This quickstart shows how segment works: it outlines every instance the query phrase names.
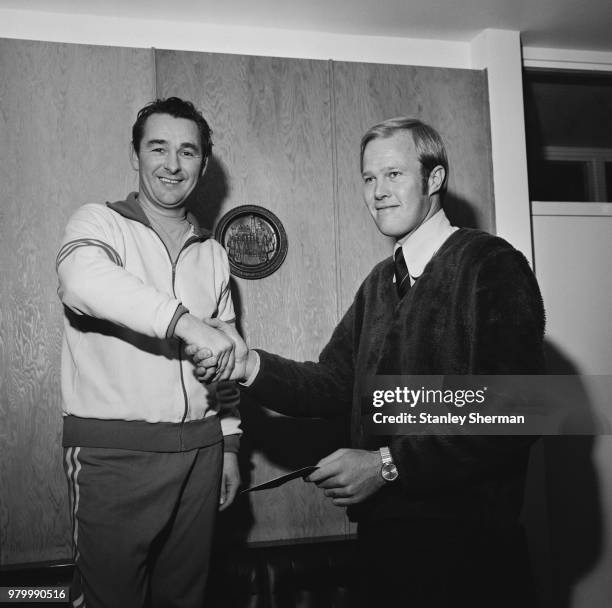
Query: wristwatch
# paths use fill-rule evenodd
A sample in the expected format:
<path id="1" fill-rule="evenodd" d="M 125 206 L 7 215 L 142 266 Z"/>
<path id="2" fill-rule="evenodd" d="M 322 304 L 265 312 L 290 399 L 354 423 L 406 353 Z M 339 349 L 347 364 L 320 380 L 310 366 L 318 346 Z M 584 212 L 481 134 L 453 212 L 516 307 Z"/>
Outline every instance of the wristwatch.
<path id="1" fill-rule="evenodd" d="M 392 459 L 390 451 L 388 447 L 381 447 L 379 450 L 380 452 L 382 463 L 380 474 L 385 482 L 392 482 L 396 480 L 399 474 L 397 468 Z"/>

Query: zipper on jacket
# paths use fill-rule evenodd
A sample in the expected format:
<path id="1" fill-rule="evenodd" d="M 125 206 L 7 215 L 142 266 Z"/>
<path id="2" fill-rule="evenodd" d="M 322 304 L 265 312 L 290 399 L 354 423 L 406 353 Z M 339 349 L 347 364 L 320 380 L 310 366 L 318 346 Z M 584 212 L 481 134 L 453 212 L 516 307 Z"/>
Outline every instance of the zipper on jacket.
<path id="1" fill-rule="evenodd" d="M 184 409 L 183 416 L 181 420 L 179 432 L 180 450 L 184 450 L 183 435 L 184 426 L 188 412 L 189 404 L 185 383 L 182 362 L 182 350 L 180 340 L 178 345 L 179 353 L 179 367 L 181 383 L 184 399 Z M 176 298 L 175 285 L 176 273 L 176 269 L 181 255 L 184 250 L 199 239 L 192 237 L 185 242 L 177 254 L 176 261 L 173 262 L 171 258 L 172 274 L 172 291 L 175 298 Z M 169 257 L 170 255 L 166 247 Z"/>
<path id="2" fill-rule="evenodd" d="M 183 438 L 183 430 L 188 411 L 189 404 L 188 401 L 188 397 L 185 385 L 182 361 L 182 347 L 180 339 L 178 343 L 179 370 L 182 390 L 184 399 L 184 410 L 179 429 L 179 434 L 180 450 L 182 451 L 184 447 Z M 176 264 L 180 255 L 180 251 L 176 259 L 176 263 L 172 262 L 172 288 L 173 294 L 176 298 L 175 288 L 176 268 Z"/>
<path id="3" fill-rule="evenodd" d="M 168 248 L 161 237 L 153 227 L 149 226 L 153 232 L 158 238 L 162 244 L 168 256 L 171 266 L 172 294 L 176 299 L 175 285 L 176 273 L 176 269 L 180 256 L 185 249 L 194 243 L 201 240 L 196 237 L 191 237 L 187 239 L 177 254 L 174 262 Z M 187 415 L 189 406 L 182 364 L 182 346 L 179 340 L 178 347 L 179 368 L 181 385 L 184 401 L 184 410 L 179 429 L 179 448 L 182 452 L 184 447 L 183 436 L 183 430 Z"/>

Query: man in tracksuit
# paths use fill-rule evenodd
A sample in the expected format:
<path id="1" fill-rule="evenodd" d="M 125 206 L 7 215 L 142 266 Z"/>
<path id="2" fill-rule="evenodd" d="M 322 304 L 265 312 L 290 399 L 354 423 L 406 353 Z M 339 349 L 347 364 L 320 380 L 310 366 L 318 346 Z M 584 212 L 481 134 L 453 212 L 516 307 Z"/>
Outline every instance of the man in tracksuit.
<path id="1" fill-rule="evenodd" d="M 200 383 L 194 375 L 194 364 L 184 353 L 185 344 L 208 348 L 218 363 L 217 380 L 224 381 L 233 365 L 233 342 L 201 320 L 214 317 L 233 324 L 234 313 L 229 286 L 229 265 L 224 249 L 205 232 L 185 209 L 185 201 L 204 172 L 212 147 L 210 126 L 192 104 L 177 98 L 156 101 L 141 110 L 133 128 L 133 163 L 139 174 L 139 191 L 116 203 L 83 205 L 69 220 L 57 260 L 59 293 L 65 312 L 62 364 L 65 464 L 70 490 L 76 572 L 73 605 L 111 608 L 149 606 L 200 606 L 203 600 L 215 513 L 231 504 L 240 481 L 237 460 L 240 429 L 236 411 L 237 393 L 228 382 Z"/>

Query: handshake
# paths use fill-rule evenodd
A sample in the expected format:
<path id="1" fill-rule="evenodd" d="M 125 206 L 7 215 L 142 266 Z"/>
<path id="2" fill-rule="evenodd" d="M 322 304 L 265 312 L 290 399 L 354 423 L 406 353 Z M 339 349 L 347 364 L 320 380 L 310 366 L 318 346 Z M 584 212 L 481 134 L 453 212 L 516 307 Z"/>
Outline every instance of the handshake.
<path id="1" fill-rule="evenodd" d="M 186 343 L 185 353 L 191 357 L 196 365 L 196 375 L 201 382 L 209 382 L 223 380 L 244 380 L 248 378 L 253 368 L 253 356 L 234 326 L 217 319 L 206 319 L 202 321 L 188 313 L 180 318 L 176 325 L 174 335 Z"/>

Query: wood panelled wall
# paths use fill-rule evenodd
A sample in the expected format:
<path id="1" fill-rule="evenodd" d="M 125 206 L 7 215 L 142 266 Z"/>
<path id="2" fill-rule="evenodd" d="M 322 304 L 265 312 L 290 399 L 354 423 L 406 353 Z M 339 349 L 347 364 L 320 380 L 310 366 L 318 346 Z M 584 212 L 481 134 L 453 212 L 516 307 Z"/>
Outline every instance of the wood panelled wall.
<path id="1" fill-rule="evenodd" d="M 420 67 L 334 62 L 332 66 L 337 166 L 336 181 L 339 234 L 340 301 L 342 310 L 346 310 L 351 303 L 356 290 L 376 261 L 380 260 L 391 253 L 391 241 L 378 234 L 374 223 L 362 200 L 359 161 L 360 139 L 368 128 L 384 119 L 402 115 L 417 117 L 436 128 L 444 140 L 449 159 L 448 191 L 443 205 L 454 225 L 492 230 L 494 225 L 488 98 L 485 73 L 479 71 Z"/>
<path id="2" fill-rule="evenodd" d="M 0 557 L 2 564 L 62 558 L 71 555 L 66 482 L 62 470 L 60 396 L 59 382 L 62 311 L 56 292 L 55 259 L 63 230 L 70 214 L 85 202 L 116 200 L 135 187 L 135 175 L 129 164 L 130 129 L 135 113 L 154 94 L 152 51 L 8 40 L 0 40 L 0 215 L 0 262 L 2 270 L 0 324 Z"/>
<path id="3" fill-rule="evenodd" d="M 203 189 L 191 206 L 196 210 L 213 204 L 220 215 L 241 204 L 260 204 L 278 215 L 288 233 L 289 249 L 284 265 L 273 275 L 257 281 L 235 279 L 233 293 L 241 312 L 239 321 L 250 344 L 299 359 L 316 357 L 337 323 L 334 203 L 332 193 L 332 165 L 330 92 L 327 62 L 166 51 L 156 54 L 158 96 L 175 95 L 193 100 L 212 121 L 214 145 L 214 171 L 203 180 Z M 248 450 L 253 469 L 245 472 L 249 483 L 263 481 L 295 467 L 311 464 L 342 444 L 340 426 L 320 421 L 297 421 L 272 414 L 247 401 L 242 407 Z M 248 540 L 263 541 L 272 539 L 344 534 L 346 523 L 344 511 L 333 507 L 312 485 L 295 481 L 273 492 L 262 492 L 251 494 L 242 506 L 257 522 L 248 532 Z"/>
<path id="4" fill-rule="evenodd" d="M 59 369 L 62 312 L 56 294 L 54 259 L 62 231 L 70 213 L 82 203 L 122 198 L 136 184 L 127 159 L 130 128 L 137 110 L 154 95 L 177 95 L 192 99 L 210 121 L 214 134 L 214 159 L 189 204 L 209 228 L 225 211 L 242 204 L 261 204 L 278 215 L 288 232 L 289 250 L 285 263 L 274 275 L 258 281 L 234 279 L 233 290 L 240 323 L 250 344 L 300 359 L 315 358 L 351 300 L 355 290 L 374 263 L 390 253 L 390 243 L 379 235 L 361 200 L 357 142 L 365 129 L 375 122 L 399 114 L 416 114 L 438 127 L 448 145 L 451 166 L 450 213 L 463 224 L 492 228 L 490 144 L 485 74 L 481 72 L 165 51 L 149 51 L 0 40 L 0 134 L 2 138 L 0 173 L 4 183 L 1 221 L 2 307 L 0 313 L 0 450 L 0 564 L 69 556 L 68 522 L 64 480 L 61 471 Z M 342 510 L 331 507 L 311 485 L 296 480 L 276 491 L 253 494 L 220 517 L 219 527 L 225 538 L 259 541 L 346 534 L 350 529 Z M 249 485 L 291 468 L 311 463 L 346 442 L 343 421 L 295 420 L 277 415 L 248 400 L 243 406 L 244 429 L 243 476 Z"/>

